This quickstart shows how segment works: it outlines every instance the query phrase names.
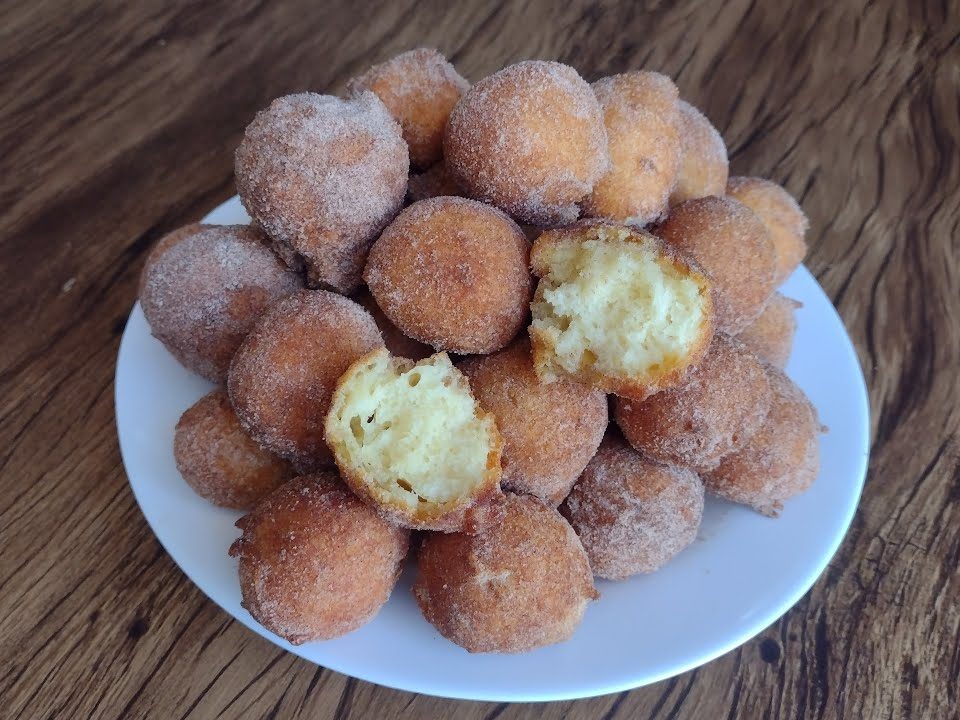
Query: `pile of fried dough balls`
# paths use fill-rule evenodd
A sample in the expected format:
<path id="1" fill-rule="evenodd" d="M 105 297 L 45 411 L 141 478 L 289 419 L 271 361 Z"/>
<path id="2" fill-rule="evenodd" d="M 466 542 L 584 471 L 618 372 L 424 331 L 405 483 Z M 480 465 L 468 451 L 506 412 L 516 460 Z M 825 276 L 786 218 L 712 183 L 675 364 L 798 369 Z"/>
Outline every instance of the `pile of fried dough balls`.
<path id="1" fill-rule="evenodd" d="M 770 180 L 728 176 L 727 150 L 719 133 L 664 74 L 637 70 L 587 83 L 574 68 L 555 62 L 525 60 L 470 85 L 438 51 L 419 48 L 383 62 L 351 81 L 343 97 L 308 92 L 277 98 L 251 121 L 235 156 L 236 189 L 253 222 L 243 226 L 188 225 L 159 240 L 144 268 L 139 298 L 153 333 L 184 366 L 219 385 L 184 413 L 175 430 L 174 454 L 182 476 L 198 494 L 218 505 L 247 511 L 230 554 L 237 558 L 244 607 L 265 627 L 294 644 L 337 637 L 368 622 L 389 598 L 411 544 L 417 551 L 416 600 L 424 616 L 443 636 L 472 652 L 520 652 L 568 639 L 597 595 L 594 578 L 617 580 L 659 569 L 696 538 L 707 492 L 773 516 L 817 476 L 819 423 L 813 406 L 782 370 L 790 353 L 798 303 L 775 292 L 805 256 L 807 220 L 792 196 Z"/>

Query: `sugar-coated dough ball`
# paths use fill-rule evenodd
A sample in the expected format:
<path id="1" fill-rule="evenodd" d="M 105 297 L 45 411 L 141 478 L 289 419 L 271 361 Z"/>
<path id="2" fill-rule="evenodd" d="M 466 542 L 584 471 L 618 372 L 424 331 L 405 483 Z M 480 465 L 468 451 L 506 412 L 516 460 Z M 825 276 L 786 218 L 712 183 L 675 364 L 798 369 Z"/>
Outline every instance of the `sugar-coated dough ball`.
<path id="1" fill-rule="evenodd" d="M 704 487 L 694 471 L 676 466 L 658 464 L 640 455 L 618 436 L 609 435 L 587 467 L 561 508 L 580 538 L 589 558 L 595 576 L 612 580 L 620 580 L 639 573 L 651 573 L 662 567 L 695 539 L 701 522 L 704 504 Z"/>
<path id="2" fill-rule="evenodd" d="M 370 313 L 377 325 L 384 340 L 385 345 L 391 354 L 413 360 L 418 360 L 428 357 L 433 354 L 433 349 L 429 346 L 407 336 L 388 319 L 367 289 L 359 293 L 354 299 Z"/>
<path id="3" fill-rule="evenodd" d="M 371 315 L 353 300 L 322 290 L 304 290 L 290 296 L 266 313 L 238 350 L 230 369 L 228 387 L 231 402 L 245 429 L 263 446 L 292 461 L 299 471 L 331 464 L 333 459 L 323 439 L 323 426 L 335 385 L 340 377 L 355 360 L 383 345 L 382 337 Z"/>
<path id="4" fill-rule="evenodd" d="M 718 332 L 704 358 L 689 370 L 682 383 L 639 402 L 619 398 L 615 405 L 615 418 L 626 438 L 634 448 L 655 461 L 701 469 L 715 467 L 721 458 L 743 447 L 758 430 L 770 409 L 771 393 L 766 371 L 760 360 L 739 342 Z"/>
<path id="5" fill-rule="evenodd" d="M 402 128 L 403 136 L 409 147 L 411 164 L 422 169 L 430 167 L 442 157 L 443 132 L 450 112 L 470 85 L 444 56 L 434 49 L 420 48 L 402 53 L 382 63 L 375 65 L 349 83 L 348 88 L 353 93 L 370 90 L 379 97 Z"/>
<path id="6" fill-rule="evenodd" d="M 665 213 L 669 196 L 675 185 L 680 161 L 678 91 L 671 79 L 657 72 L 637 71 L 603 78 L 592 85 L 603 110 L 609 141 L 610 169 L 595 185 L 591 195 L 583 202 L 584 216 L 603 218 L 636 225 L 644 225 L 656 220 Z"/>
<path id="7" fill-rule="evenodd" d="M 497 205 L 521 222 L 538 225 L 562 224 L 576 219 L 579 213 L 577 204 L 588 194 L 608 166 L 607 139 L 602 110 L 590 87 L 573 68 L 554 61 L 524 61 L 507 67 L 482 80 L 466 93 L 450 115 L 444 139 L 445 162 L 459 184 L 469 196 Z"/>
<path id="8" fill-rule="evenodd" d="M 587 557 L 574 531 L 557 511 L 533 497 L 508 494 L 503 522 L 478 535 L 454 534 L 430 534 L 425 537 L 418 556 L 418 574 L 414 587 L 414 595 L 425 618 L 445 637 L 471 652 L 521 652 L 563 641 L 571 637 L 581 620 L 588 602 L 597 598 Z"/>
<path id="9" fill-rule="evenodd" d="M 302 279 L 286 268 L 269 249 L 261 232 L 246 225 L 224 226 L 193 224 L 177 230 L 160 239 L 149 255 L 141 276 L 140 303 L 152 332 L 182 365 L 214 382 L 224 383 L 231 360 L 239 345 L 254 324 L 270 305 L 302 287 Z"/>
<path id="10" fill-rule="evenodd" d="M 230 555 L 238 558 L 242 604 L 263 627 L 294 644 L 338 637 L 358 628 L 372 619 L 391 595 L 408 548 L 409 532 L 385 522 L 344 487 L 333 472 L 293 479 L 260 502 L 252 512 L 236 522 L 243 534 L 230 547 Z"/>
<path id="11" fill-rule="evenodd" d="M 310 285 L 349 294 L 359 287 L 366 255 L 371 243 L 401 207 L 405 195 L 409 165 L 408 150 L 398 125 L 380 99 L 371 92 L 364 92 L 346 100 L 332 96 L 305 93 L 277 98 L 249 124 L 234 158 L 237 190 L 246 210 L 271 238 L 276 249 L 291 267 L 306 270 Z"/>
<path id="12" fill-rule="evenodd" d="M 177 467 L 186 482 L 201 496 L 219 506 L 244 510 L 249 509 L 294 474 L 289 463 L 261 447 L 246 434 L 230 404 L 226 392 L 217 389 L 203 397 L 183 413 L 176 425 L 174 439 L 174 455 Z"/>
<path id="13" fill-rule="evenodd" d="M 526 323 L 533 282 L 528 269 L 529 244 L 518 226 L 501 211 L 477 201 L 456 197 L 438 197 L 415 203 L 404 210 L 384 231 L 371 251 L 364 277 L 374 297 L 386 316 L 405 334 L 436 349 L 462 353 L 488 353 L 506 346 Z"/>
<path id="14" fill-rule="evenodd" d="M 482 407 L 494 415 L 504 442 L 501 483 L 504 488 L 537 496 L 555 506 L 561 502 L 599 446 L 608 423 L 607 399 L 604 393 L 567 379 L 548 384 L 540 382 L 533 368 L 530 343 L 521 338 L 509 347 L 492 355 L 470 357 L 457 366 L 468 378 L 474 394 Z"/>
<path id="15" fill-rule="evenodd" d="M 802 261 L 807 251 L 805 235 L 809 225 L 808 219 L 795 199 L 781 186 L 771 181 L 754 177 L 734 177 L 729 179 L 726 190 L 727 195 L 738 200 L 752 209 L 761 219 L 770 233 L 777 255 L 775 282 L 778 285 L 787 279 Z"/>
<path id="16" fill-rule="evenodd" d="M 689 199 L 710 196 L 721 196 L 725 194 L 728 175 L 728 162 L 727 149 L 722 137 L 706 116 L 693 106 L 681 99 L 679 106 L 680 165 L 676 185 L 670 196 L 670 205 L 675 205 Z"/>
<path id="17" fill-rule="evenodd" d="M 816 479 L 819 469 L 819 434 L 822 430 L 816 411 L 799 387 L 779 369 L 767 365 L 773 396 L 771 408 L 764 422 L 744 448 L 724 458 L 716 468 L 703 474 L 706 490 L 731 501 L 747 505 L 770 517 L 777 517 L 782 510 L 783 502 L 807 490 Z"/>
<path id="18" fill-rule="evenodd" d="M 774 293 L 756 320 L 741 331 L 736 338 L 760 358 L 781 369 L 785 367 L 790 357 L 797 325 L 795 311 L 802 305 L 797 301 L 778 293 Z"/>
<path id="19" fill-rule="evenodd" d="M 669 216 L 654 232 L 668 243 L 691 257 L 713 278 L 718 330 L 736 334 L 757 317 L 775 288 L 776 253 L 769 233 L 761 220 L 750 208 L 731 198 L 710 196 L 686 201 L 673 208 Z"/>

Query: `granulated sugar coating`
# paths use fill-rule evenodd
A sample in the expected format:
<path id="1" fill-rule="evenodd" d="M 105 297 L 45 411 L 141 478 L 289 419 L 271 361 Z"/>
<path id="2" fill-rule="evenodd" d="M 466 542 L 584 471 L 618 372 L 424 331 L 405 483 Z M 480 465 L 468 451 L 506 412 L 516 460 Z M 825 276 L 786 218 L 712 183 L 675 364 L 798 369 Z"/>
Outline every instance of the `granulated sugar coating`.
<path id="1" fill-rule="evenodd" d="M 183 413 L 177 424 L 174 439 L 174 455 L 178 469 L 186 482 L 201 496 L 219 506 L 247 510 L 293 475 L 293 471 L 288 462 L 263 449 L 245 433 L 229 402 L 226 392 L 218 389 L 205 396 Z"/>
<path id="2" fill-rule="evenodd" d="M 360 627 L 372 619 L 388 599 L 398 577 L 409 543 L 409 532 L 386 523 L 344 487 L 333 472 L 293 479 L 260 502 L 253 511 L 236 522 L 243 534 L 230 547 L 230 555 L 238 558 L 242 604 L 260 624 L 293 644 L 338 637 Z"/>
<path id="3" fill-rule="evenodd" d="M 777 255 L 777 262 L 774 280 L 777 285 L 785 281 L 801 262 L 807 251 L 805 235 L 809 225 L 807 217 L 795 199 L 785 189 L 769 180 L 753 177 L 735 177 L 728 180 L 726 191 L 727 195 L 740 201 L 752 209 L 761 219 L 770 233 Z"/>
<path id="4" fill-rule="evenodd" d="M 603 109 L 609 144 L 611 168 L 596 184 L 591 194 L 583 203 L 584 215 L 642 226 L 658 219 L 666 212 L 668 198 L 675 185 L 680 161 L 680 143 L 678 105 L 678 90 L 670 78 L 655 72 L 638 71 L 603 78 L 593 84 L 593 89 Z"/>
<path id="5" fill-rule="evenodd" d="M 424 172 L 410 175 L 408 182 L 407 198 L 410 203 L 441 196 L 463 196 L 463 192 L 443 162 L 439 162 Z"/>
<path id="6" fill-rule="evenodd" d="M 265 237 L 258 231 L 246 225 L 220 226 L 193 224 L 175 231 L 161 239 L 150 254 L 141 275 L 140 303 L 152 333 L 187 368 L 214 382 L 223 383 L 232 357 L 242 340 L 267 307 L 303 286 L 301 279 L 282 264 L 265 244 Z"/>
<path id="7" fill-rule="evenodd" d="M 383 344 L 379 330 L 369 313 L 350 299 L 322 290 L 304 290 L 287 298 L 270 309 L 251 332 L 239 349 L 230 368 L 228 387 L 231 402 L 245 428 L 261 445 L 290 460 L 299 468 L 312 468 L 332 464 L 332 456 L 323 439 L 324 421 L 337 380 L 355 360 Z"/>
<path id="8" fill-rule="evenodd" d="M 405 209 L 384 231 L 371 250 L 364 277 L 377 303 L 389 319 L 405 334 L 437 349 L 461 353 L 488 353 L 506 346 L 523 327 L 528 315 L 528 306 L 532 292 L 532 279 L 528 270 L 529 245 L 520 228 L 505 214 L 487 205 L 463 198 L 438 197 L 416 203 Z"/>
<path id="9" fill-rule="evenodd" d="M 770 411 L 761 427 L 743 449 L 724 458 L 716 469 L 704 473 L 703 478 L 707 491 L 731 501 L 751 506 L 764 515 L 776 518 L 782 510 L 783 502 L 807 490 L 816 479 L 819 469 L 819 433 L 826 429 L 821 427 L 815 410 L 800 388 L 781 371 L 773 366 L 766 365 L 773 397 Z"/>
<path id="10" fill-rule="evenodd" d="M 717 329 L 735 335 L 759 315 L 775 287 L 776 252 L 769 233 L 760 218 L 749 208 L 734 199 L 710 196 L 686 201 L 673 208 L 669 217 L 653 231 L 671 245 L 688 254 L 713 278 Z"/>
<path id="11" fill-rule="evenodd" d="M 763 360 L 783 369 L 789 360 L 797 325 L 795 311 L 802 306 L 799 301 L 786 297 L 779 293 L 774 293 L 768 301 L 763 311 L 756 320 L 739 333 L 737 337 L 747 348 Z"/>
<path id="12" fill-rule="evenodd" d="M 521 338 L 505 349 L 492 355 L 467 358 L 457 366 L 470 380 L 471 389 L 482 407 L 494 415 L 504 442 L 501 484 L 506 489 L 534 495 L 555 506 L 563 500 L 600 444 L 608 423 L 607 399 L 604 393 L 568 380 L 546 384 L 539 381 L 533 367 L 530 344 L 526 338 Z"/>
<path id="13" fill-rule="evenodd" d="M 311 93 L 281 97 L 256 116 L 247 129 L 235 157 L 236 188 L 245 207 L 271 238 L 277 250 L 292 267 L 306 269 L 311 286 L 330 288 L 347 294 L 358 288 L 366 254 L 372 241 L 399 210 L 404 198 L 409 167 L 408 151 L 398 125 L 382 102 L 372 92 L 364 92 L 348 100 Z"/>
<path id="14" fill-rule="evenodd" d="M 585 197 L 608 167 L 607 140 L 601 108 L 589 86 L 573 68 L 556 62 L 526 61 L 509 66 L 482 80 L 466 93 L 451 113 L 444 138 L 445 162 L 461 187 L 472 197 L 494 204 L 514 216 L 518 221 L 536 225 L 559 225 L 575 220 L 579 213 L 577 203 Z"/>
<path id="15" fill-rule="evenodd" d="M 728 175 L 728 162 L 727 149 L 722 137 L 706 116 L 693 106 L 681 100 L 679 106 L 680 163 L 676 185 L 670 196 L 669 202 L 671 206 L 689 199 L 714 195 L 721 196 L 725 194 Z"/>
<path id="16" fill-rule="evenodd" d="M 433 49 L 421 48 L 406 52 L 374 66 L 348 84 L 348 90 L 354 93 L 370 90 L 378 96 L 401 126 L 404 139 L 409 147 L 411 164 L 419 169 L 428 168 L 441 159 L 443 134 L 448 116 L 457 102 L 470 85 L 440 53 Z"/>
<path id="17" fill-rule="evenodd" d="M 587 553 L 594 575 L 601 578 L 620 580 L 639 573 L 651 573 L 662 567 L 695 539 L 701 522 L 704 504 L 704 488 L 696 474 L 689 469 L 657 464 L 637 453 L 618 435 L 611 434 L 605 440 L 561 508 L 577 533 Z"/>
<path id="18" fill-rule="evenodd" d="M 385 315 L 369 291 L 365 289 L 353 298 L 370 313 L 379 328 L 386 347 L 392 355 L 413 360 L 418 360 L 428 357 L 434 353 L 432 348 L 403 334 Z"/>
<path id="19" fill-rule="evenodd" d="M 425 618 L 445 637 L 471 652 L 521 652 L 563 641 L 571 637 L 581 620 L 588 601 L 600 597 L 593 585 L 588 559 L 574 531 L 557 511 L 531 496 L 508 495 L 506 516 L 501 524 L 479 535 L 451 534 L 428 534 L 424 540 L 418 556 L 418 575 L 413 589 L 416 600 Z"/>
<path id="20" fill-rule="evenodd" d="M 682 384 L 656 394 L 641 402 L 618 398 L 615 402 L 615 419 L 632 447 L 655 461 L 700 469 L 715 467 L 722 457 L 743 447 L 758 430 L 770 409 L 771 393 L 764 365 L 742 344 L 726 335 L 717 333 L 703 361 L 689 370 Z"/>

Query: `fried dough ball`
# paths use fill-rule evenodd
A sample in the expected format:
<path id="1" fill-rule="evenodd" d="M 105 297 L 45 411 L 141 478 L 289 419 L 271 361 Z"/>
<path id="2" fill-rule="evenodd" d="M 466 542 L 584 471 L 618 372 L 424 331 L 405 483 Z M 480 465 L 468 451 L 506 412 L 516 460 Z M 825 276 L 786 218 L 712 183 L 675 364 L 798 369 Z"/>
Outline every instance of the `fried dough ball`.
<path id="1" fill-rule="evenodd" d="M 698 476 L 690 469 L 656 463 L 639 454 L 617 435 L 611 434 L 603 442 L 561 508 L 580 538 L 595 576 L 612 580 L 621 580 L 639 573 L 650 573 L 659 569 L 695 540 L 701 522 L 704 504 L 704 488 Z"/>
<path id="2" fill-rule="evenodd" d="M 608 409 L 605 394 L 581 384 L 564 380 L 546 384 L 539 381 L 533 368 L 529 341 L 523 337 L 506 349 L 492 355 L 470 357 L 457 366 L 468 378 L 473 392 L 482 407 L 493 414 L 504 441 L 501 485 L 507 489 L 534 495 L 555 506 L 563 500 L 597 449 L 607 427 Z"/>
<path id="3" fill-rule="evenodd" d="M 302 287 L 302 280 L 279 261 L 264 243 L 264 235 L 246 225 L 224 226 L 192 224 L 171 233 L 160 240 L 148 257 L 141 276 L 140 302 L 152 334 L 188 369 L 214 382 L 223 383 L 232 357 L 243 339 L 261 315 L 271 304 Z"/>
<path id="4" fill-rule="evenodd" d="M 781 369 L 785 368 L 790 356 L 797 325 L 795 311 L 802 306 L 800 302 L 778 293 L 774 293 L 757 319 L 738 334 L 736 338 L 760 358 Z"/>
<path id="5" fill-rule="evenodd" d="M 669 244 L 692 257 L 713 279 L 718 330 L 736 334 L 757 317 L 775 288 L 776 253 L 769 234 L 759 217 L 750 209 L 734 199 L 710 196 L 686 201 L 673 208 L 669 217 L 654 231 Z"/>
<path id="6" fill-rule="evenodd" d="M 444 352 L 417 363 L 392 356 L 384 348 L 358 359 L 341 377 L 334 392 L 326 422 L 326 438 L 345 482 L 360 496 L 376 508 L 382 516 L 406 528 L 475 532 L 502 517 L 503 498 L 500 488 L 502 441 L 493 416 L 482 409 L 473 397 L 467 380 L 452 364 Z"/>
<path id="7" fill-rule="evenodd" d="M 309 92 L 277 98 L 249 124 L 235 157 L 236 187 L 245 208 L 271 238 L 277 251 L 292 268 L 306 270 L 309 284 L 349 294 L 358 288 L 369 245 L 400 209 L 405 195 L 409 167 L 408 152 L 399 127 L 382 102 L 370 91 L 347 100 Z"/>
<path id="8" fill-rule="evenodd" d="M 403 136 L 409 147 L 411 165 L 421 169 L 430 167 L 442 157 L 443 132 L 449 115 L 463 93 L 469 89 L 470 83 L 460 75 L 441 53 L 434 49 L 421 48 L 405 52 L 374 66 L 348 84 L 348 90 L 355 94 L 369 89 L 378 96 L 402 128 Z"/>
<path id="9" fill-rule="evenodd" d="M 435 348 L 463 354 L 492 352 L 506 346 L 525 324 L 533 283 L 528 270 L 529 244 L 517 224 L 497 209 L 466 198 L 440 197 L 415 203 L 404 210 L 384 231 L 371 251 L 364 277 L 374 297 L 386 316 L 405 334 Z"/>
<path id="10" fill-rule="evenodd" d="M 354 361 L 376 348 L 383 347 L 383 340 L 373 318 L 357 302 L 323 290 L 304 290 L 287 298 L 269 310 L 240 347 L 231 366 L 228 383 L 230 399 L 243 426 L 262 446 L 292 461 L 299 471 L 331 464 L 332 457 L 323 439 L 323 424 L 337 380 Z"/>
<path id="11" fill-rule="evenodd" d="M 611 168 L 595 185 L 591 195 L 583 202 L 584 215 L 644 226 L 666 213 L 668 198 L 675 185 L 680 162 L 680 148 L 678 90 L 670 78 L 656 72 L 638 71 L 603 78 L 592 85 L 603 110 L 609 141 Z"/>
<path id="12" fill-rule="evenodd" d="M 600 597 L 594 587 L 587 557 L 574 531 L 558 512 L 534 497 L 508 494 L 504 521 L 479 535 L 451 534 L 431 534 L 424 539 L 418 558 L 418 575 L 413 589 L 416 600 L 424 616 L 443 636 L 471 652 L 521 652 L 564 641 L 571 637 L 581 620 L 588 602 Z"/>
<path id="13" fill-rule="evenodd" d="M 198 495 L 221 507 L 248 510 L 294 474 L 288 462 L 262 448 L 246 434 L 230 404 L 226 392 L 218 389 L 206 395 L 184 412 L 177 423 L 174 438 L 174 455 L 177 467 L 184 479 Z"/>
<path id="14" fill-rule="evenodd" d="M 656 394 L 641 402 L 619 399 L 615 403 L 615 420 L 633 447 L 654 461 L 701 469 L 715 467 L 722 457 L 743 447 L 758 430 L 770 409 L 772 397 L 766 371 L 760 360 L 740 343 L 719 332 L 701 362 L 689 371 L 681 384 Z"/>
<path id="15" fill-rule="evenodd" d="M 581 222 L 572 227 L 544 232 L 534 243 L 530 258 L 533 271 L 540 279 L 532 307 L 533 321 L 529 329 L 536 373 L 546 383 L 564 376 L 605 391 L 639 399 L 679 382 L 688 366 L 697 362 L 708 348 L 713 332 L 713 311 L 709 280 L 694 264 L 649 233 L 624 226 L 600 222 Z"/>
<path id="16" fill-rule="evenodd" d="M 407 200 L 412 203 L 431 198 L 443 196 L 463 196 L 464 193 L 443 162 L 439 162 L 423 172 L 418 174 L 411 174 L 408 181 Z"/>
<path id="17" fill-rule="evenodd" d="M 590 87 L 573 68 L 556 62 L 524 61 L 507 67 L 482 80 L 466 93 L 450 115 L 444 138 L 445 163 L 468 196 L 497 205 L 521 222 L 538 225 L 562 224 L 575 220 L 579 213 L 577 203 L 589 194 L 608 166 L 607 137 L 601 108 Z"/>
<path id="18" fill-rule="evenodd" d="M 679 100 L 679 111 L 680 163 L 676 186 L 670 196 L 669 203 L 672 206 L 689 199 L 710 196 L 721 196 L 725 194 L 728 175 L 728 162 L 727 149 L 722 137 L 706 116 L 687 102 Z"/>
<path id="19" fill-rule="evenodd" d="M 816 479 L 819 469 L 819 434 L 822 430 L 816 411 L 799 387 L 780 370 L 768 364 L 767 368 L 773 397 L 770 410 L 762 426 L 741 450 L 725 457 L 716 468 L 703 474 L 703 478 L 707 491 L 731 501 L 751 506 L 763 515 L 777 518 L 782 510 L 783 502 L 807 490 Z"/>
<path id="20" fill-rule="evenodd" d="M 390 596 L 408 549 L 409 532 L 385 522 L 341 484 L 333 472 L 293 479 L 276 490 L 236 523 L 243 533 L 230 547 L 230 555 L 238 558 L 242 605 L 265 628 L 294 644 L 339 637 L 360 627 L 373 618 Z"/>
<path id="21" fill-rule="evenodd" d="M 413 360 L 418 360 L 428 357 L 433 354 L 433 349 L 429 346 L 419 342 L 403 334 L 386 316 L 377 304 L 375 300 L 368 290 L 364 290 L 354 299 L 371 314 L 381 333 L 386 347 L 391 354 Z"/>
<path id="22" fill-rule="evenodd" d="M 809 226 L 808 219 L 795 199 L 785 189 L 769 180 L 753 177 L 732 177 L 727 183 L 726 194 L 751 208 L 760 218 L 768 229 L 775 248 L 777 259 L 774 281 L 777 286 L 787 279 L 802 261 L 807 251 L 805 234 Z"/>

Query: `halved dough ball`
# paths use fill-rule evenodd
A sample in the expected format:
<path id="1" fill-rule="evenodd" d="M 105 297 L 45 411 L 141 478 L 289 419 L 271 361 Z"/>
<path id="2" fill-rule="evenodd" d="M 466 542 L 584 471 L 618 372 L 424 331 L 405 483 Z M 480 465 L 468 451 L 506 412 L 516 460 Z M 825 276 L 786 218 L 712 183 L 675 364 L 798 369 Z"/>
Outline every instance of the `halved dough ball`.
<path id="1" fill-rule="evenodd" d="M 584 222 L 568 228 L 544 232 L 535 242 L 530 257 L 534 273 L 541 278 L 532 306 L 533 320 L 530 330 L 536 374 L 546 382 L 564 376 L 609 392 L 640 399 L 679 382 L 686 368 L 699 360 L 709 345 L 713 330 L 713 313 L 709 279 L 690 261 L 664 246 L 657 238 L 641 230 L 600 222 Z"/>
<path id="2" fill-rule="evenodd" d="M 472 395 L 467 381 L 443 352 L 419 363 L 391 356 L 384 348 L 359 359 L 342 376 L 334 393 L 326 423 L 326 438 L 343 477 L 353 490 L 377 508 L 383 516 L 407 528 L 449 531 L 475 531 L 498 519 L 503 507 L 499 483 L 502 441 L 493 416 L 482 410 Z"/>
<path id="3" fill-rule="evenodd" d="M 433 354 L 433 348 L 407 336 L 388 319 L 370 292 L 365 290 L 356 296 L 355 300 L 370 313 L 377 325 L 383 337 L 384 343 L 387 349 L 391 354 L 413 360 L 418 360 L 428 357 Z"/>
<path id="4" fill-rule="evenodd" d="M 495 354 L 468 358 L 457 366 L 468 378 L 474 394 L 482 407 L 493 414 L 504 441 L 501 484 L 504 488 L 537 496 L 555 506 L 564 498 L 598 447 L 608 424 L 607 398 L 602 392 L 565 379 L 549 384 L 539 382 L 533 367 L 530 344 L 526 339 L 520 339 L 506 349 Z"/>
<path id="5" fill-rule="evenodd" d="M 427 168 L 442 158 L 443 133 L 450 112 L 470 85 L 437 49 L 421 48 L 405 52 L 374 66 L 348 84 L 348 89 L 355 94 L 369 89 L 379 97 L 402 128 L 403 136 L 409 147 L 411 164 L 419 168 Z"/>
<path id="6" fill-rule="evenodd" d="M 787 279 L 802 261 L 807 251 L 805 235 L 810 223 L 797 201 L 781 186 L 769 180 L 753 177 L 733 177 L 727 183 L 726 194 L 751 208 L 760 218 L 768 229 L 776 251 L 776 268 L 774 281 L 777 286 Z"/>
<path id="7" fill-rule="evenodd" d="M 615 420 L 632 446 L 655 461 L 701 469 L 713 467 L 726 455 L 744 446 L 758 429 L 769 411 L 771 403 L 771 393 L 764 365 L 740 343 L 718 332 L 704 358 L 689 371 L 681 384 L 653 395 L 641 402 L 617 398 L 615 406 Z"/>
<path id="8" fill-rule="evenodd" d="M 507 494 L 504 521 L 478 535 L 452 534 L 430 534 L 424 540 L 418 556 L 418 574 L 413 591 L 424 617 L 445 637 L 471 652 L 521 652 L 567 640 L 579 625 L 588 602 L 597 598 L 587 557 L 574 531 L 557 511 L 533 497 Z"/>
<path id="9" fill-rule="evenodd" d="M 250 508 L 294 474 L 288 462 L 261 447 L 244 432 L 224 390 L 214 390 L 185 411 L 177 422 L 174 438 L 174 455 L 177 467 L 186 482 L 201 496 L 219 506 L 245 510 Z"/>
<path id="10" fill-rule="evenodd" d="M 819 469 L 819 434 L 822 430 L 816 411 L 799 387 L 781 371 L 768 364 L 767 368 L 773 396 L 771 408 L 764 422 L 744 448 L 724 458 L 716 468 L 703 474 L 703 480 L 708 491 L 725 499 L 750 506 L 766 516 L 778 517 L 785 501 L 807 490 L 816 479 Z"/>
<path id="11" fill-rule="evenodd" d="M 384 344 L 379 331 L 371 315 L 353 300 L 326 291 L 304 291 L 291 295 L 267 312 L 239 349 L 231 366 L 228 385 L 231 402 L 246 430 L 263 446 L 292 461 L 299 471 L 304 471 L 332 464 L 332 457 L 323 439 L 323 424 L 337 380 L 354 361 Z"/>
<path id="12" fill-rule="evenodd" d="M 371 251 L 364 276 L 371 292 L 386 316 L 405 334 L 435 348 L 463 354 L 492 352 L 505 346 L 515 337 L 526 321 L 532 286 L 528 265 L 529 244 L 518 226 L 502 212 L 476 201 L 457 197 L 438 197 L 413 204 L 404 210 L 384 231 Z"/>
<path id="13" fill-rule="evenodd" d="M 722 137 L 706 116 L 693 106 L 683 100 L 679 102 L 679 132 L 681 151 L 681 156 L 676 185 L 670 196 L 669 202 L 671 206 L 689 199 L 710 196 L 721 196 L 725 194 L 728 176 L 728 162 L 727 149 Z"/>
<path id="14" fill-rule="evenodd" d="M 654 232 L 674 247 L 692 257 L 713 278 L 718 329 L 735 335 L 759 315 L 775 287 L 776 252 L 769 234 L 760 218 L 749 208 L 736 200 L 712 196 L 685 201 L 673 208 L 670 215 Z"/>
<path id="15" fill-rule="evenodd" d="M 249 124 L 234 159 L 237 190 L 246 210 L 271 238 L 276 250 L 292 268 L 306 270 L 310 285 L 349 294 L 359 287 L 364 263 L 371 243 L 401 207 L 405 195 L 409 165 L 408 150 L 399 126 L 381 101 L 373 92 L 364 92 L 347 100 L 311 92 L 277 98 Z"/>
<path id="16" fill-rule="evenodd" d="M 799 301 L 786 297 L 779 293 L 774 293 L 757 319 L 738 334 L 737 338 L 750 350 L 763 360 L 783 370 L 789 360 L 797 325 L 795 311 L 802 306 Z"/>
<path id="17" fill-rule="evenodd" d="M 595 185 L 591 194 L 583 203 L 584 216 L 599 217 L 636 225 L 644 225 L 657 219 L 666 212 L 668 198 L 675 185 L 680 162 L 678 91 L 671 79 L 659 72 L 637 71 L 603 78 L 593 84 L 593 89 L 602 107 L 609 140 L 610 169 Z"/>
<path id="18" fill-rule="evenodd" d="M 601 107 L 590 87 L 573 68 L 556 62 L 524 61 L 507 67 L 482 80 L 466 93 L 450 115 L 444 139 L 445 164 L 469 196 L 497 205 L 521 222 L 537 225 L 561 224 L 575 220 L 579 213 L 577 203 L 585 197 L 608 167 L 607 138 Z"/>
<path id="19" fill-rule="evenodd" d="M 695 540 L 701 522 L 704 504 L 704 486 L 692 470 L 656 463 L 640 455 L 617 435 L 610 435 L 605 440 L 562 506 L 561 511 L 569 520 L 587 552 L 594 575 L 601 578 L 620 580 L 639 573 L 650 573 L 659 569 Z"/>
<path id="20" fill-rule="evenodd" d="M 302 280 L 283 265 L 265 244 L 266 238 L 259 230 L 245 225 L 221 226 L 192 224 L 174 231 L 160 239 L 149 255 L 141 275 L 140 302 L 152 334 L 187 368 L 214 382 L 224 383 L 231 359 L 245 336 L 267 308 L 273 303 L 303 287 Z"/>
<path id="21" fill-rule="evenodd" d="M 333 472 L 291 480 L 259 503 L 253 511 L 236 522 L 243 534 L 230 547 L 230 555 L 239 558 L 239 573 L 243 607 L 267 629 L 294 644 L 342 636 L 370 621 L 391 595 L 408 548 L 409 532 L 385 522 L 344 487 Z"/>

